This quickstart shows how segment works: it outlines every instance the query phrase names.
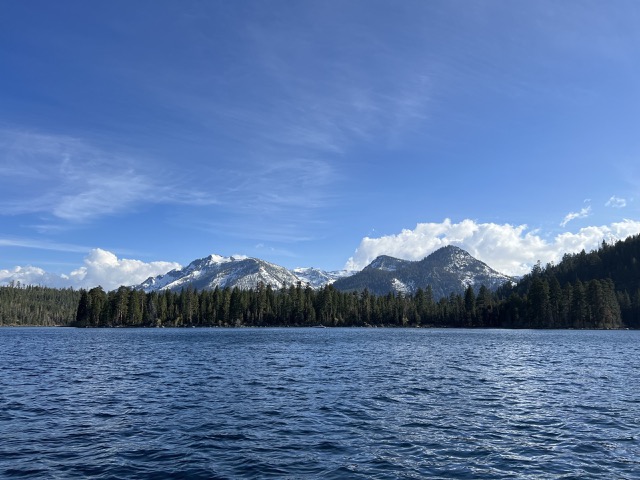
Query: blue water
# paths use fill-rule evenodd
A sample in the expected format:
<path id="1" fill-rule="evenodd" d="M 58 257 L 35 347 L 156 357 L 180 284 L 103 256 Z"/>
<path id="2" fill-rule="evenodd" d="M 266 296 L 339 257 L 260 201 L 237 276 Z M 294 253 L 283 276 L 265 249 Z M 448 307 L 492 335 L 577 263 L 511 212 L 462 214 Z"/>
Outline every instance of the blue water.
<path id="1" fill-rule="evenodd" d="M 0 333 L 0 478 L 9 478 L 427 478 L 640 478 L 640 332 L 371 329 L 124 329 L 3 328 Z"/>

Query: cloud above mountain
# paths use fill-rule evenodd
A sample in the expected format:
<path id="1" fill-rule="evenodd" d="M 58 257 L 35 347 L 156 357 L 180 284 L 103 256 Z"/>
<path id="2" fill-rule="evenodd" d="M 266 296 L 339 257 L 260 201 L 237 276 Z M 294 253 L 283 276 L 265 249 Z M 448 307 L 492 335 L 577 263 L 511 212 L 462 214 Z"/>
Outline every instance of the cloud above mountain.
<path id="1" fill-rule="evenodd" d="M 439 248 L 448 245 L 455 245 L 466 250 L 473 256 L 499 271 L 506 274 L 516 276 L 526 274 L 538 260 L 543 264 L 560 261 L 564 254 L 597 249 L 603 240 L 610 242 L 640 233 L 640 222 L 626 219 L 609 225 L 593 226 L 582 228 L 576 232 L 564 232 L 552 237 L 543 236 L 538 230 L 529 230 L 528 225 L 518 225 L 487 223 L 481 223 L 468 219 L 455 223 L 448 219 L 440 223 L 420 223 L 412 230 L 406 229 L 397 234 L 383 236 L 376 238 L 364 237 L 345 267 L 351 270 L 360 270 L 381 254 L 388 255 L 407 260 L 420 260 Z"/>

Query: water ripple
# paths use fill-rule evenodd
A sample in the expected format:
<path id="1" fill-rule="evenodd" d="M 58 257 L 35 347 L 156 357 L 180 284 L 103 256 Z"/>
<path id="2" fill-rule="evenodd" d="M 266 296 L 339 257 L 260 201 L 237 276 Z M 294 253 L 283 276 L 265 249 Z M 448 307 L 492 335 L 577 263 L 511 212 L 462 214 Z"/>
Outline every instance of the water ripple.
<path id="1" fill-rule="evenodd" d="M 635 387 L 640 383 L 640 332 L 552 332 L 481 330 L 252 329 L 242 330 L 81 330 L 51 329 L 0 329 L 0 478 L 163 478 L 374 478 L 378 479 L 445 478 L 637 478 L 640 467 L 640 395 Z"/>

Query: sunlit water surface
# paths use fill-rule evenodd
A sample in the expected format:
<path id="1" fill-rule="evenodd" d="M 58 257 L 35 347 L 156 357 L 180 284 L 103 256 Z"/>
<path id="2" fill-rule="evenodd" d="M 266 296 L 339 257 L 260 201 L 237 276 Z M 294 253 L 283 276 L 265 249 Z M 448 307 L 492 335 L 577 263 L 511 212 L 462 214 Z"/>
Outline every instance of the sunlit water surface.
<path id="1" fill-rule="evenodd" d="M 640 478 L 640 332 L 372 329 L 120 329 L 3 328 L 0 333 L 0 475 L 5 478 L 451 478 Z"/>

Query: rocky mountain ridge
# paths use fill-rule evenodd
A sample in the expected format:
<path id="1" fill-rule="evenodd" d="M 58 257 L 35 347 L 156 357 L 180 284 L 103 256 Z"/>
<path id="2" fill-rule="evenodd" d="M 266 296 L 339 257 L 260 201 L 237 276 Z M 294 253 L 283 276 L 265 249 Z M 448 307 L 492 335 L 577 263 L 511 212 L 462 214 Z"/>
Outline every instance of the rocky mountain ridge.
<path id="1" fill-rule="evenodd" d="M 475 258 L 461 248 L 449 245 L 441 248 L 420 261 L 411 261 L 401 260 L 386 256 L 377 257 L 371 264 L 361 271 L 349 277 L 337 280 L 334 284 L 335 288 L 342 291 L 362 291 L 366 288 L 371 294 L 384 295 L 390 292 L 401 292 L 407 294 L 413 294 L 420 288 L 425 289 L 430 285 L 435 299 L 445 297 L 452 293 L 462 293 L 470 286 L 477 290 L 483 285 L 490 290 L 495 290 L 507 282 L 514 281 L 511 277 L 500 273 Z"/>
<path id="2" fill-rule="evenodd" d="M 195 260 L 186 267 L 168 272 L 167 274 L 151 277 L 137 287 L 147 292 L 165 290 L 179 290 L 183 288 L 191 287 L 197 290 L 207 289 L 212 290 L 216 288 L 235 287 L 242 289 L 250 289 L 255 288 L 260 284 L 271 285 L 275 290 L 288 285 L 295 284 L 301 280 L 290 271 L 285 268 L 257 258 L 248 258 L 222 257 L 214 254 L 204 258 Z"/>
<path id="3" fill-rule="evenodd" d="M 225 257 L 214 255 L 195 260 L 187 266 L 156 277 L 151 277 L 136 287 L 147 292 L 169 289 L 174 291 L 190 287 L 196 290 L 235 287 L 242 289 L 254 289 L 260 284 L 269 285 L 275 290 L 300 283 L 315 289 L 331 284 L 339 291 L 362 291 L 366 289 L 373 294 L 382 295 L 392 292 L 413 293 L 419 288 L 425 289 L 429 284 L 436 299 L 450 294 L 462 292 L 470 285 L 476 289 L 483 285 L 492 290 L 513 279 L 496 271 L 458 247 L 448 246 L 436 251 L 421 261 L 408 261 L 384 255 L 378 257 L 360 272 L 335 271 L 329 272 L 309 267 L 289 270 L 284 267 L 257 258 L 245 257 Z"/>

